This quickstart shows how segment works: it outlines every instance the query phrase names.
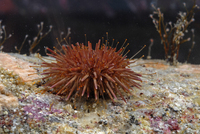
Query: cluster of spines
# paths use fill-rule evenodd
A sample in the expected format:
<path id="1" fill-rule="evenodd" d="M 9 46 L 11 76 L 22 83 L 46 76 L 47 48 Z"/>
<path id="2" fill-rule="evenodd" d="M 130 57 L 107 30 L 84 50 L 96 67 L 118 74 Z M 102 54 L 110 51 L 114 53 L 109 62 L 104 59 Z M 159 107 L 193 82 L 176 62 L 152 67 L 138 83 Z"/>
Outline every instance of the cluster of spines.
<path id="1" fill-rule="evenodd" d="M 98 100 L 100 95 L 104 97 L 104 93 L 107 93 L 112 100 L 117 99 L 116 93 L 120 95 L 125 102 L 125 100 L 120 90 L 121 87 L 125 92 L 132 94 L 130 90 L 132 85 L 140 89 L 141 85 L 134 81 L 141 81 L 140 77 L 141 75 L 136 73 L 127 67 L 132 63 L 126 57 L 123 53 L 125 48 L 120 48 L 117 52 L 115 47 L 113 48 L 106 45 L 101 45 L 99 41 L 96 45 L 94 50 L 92 49 L 92 45 L 89 41 L 87 46 L 81 44 L 62 46 L 62 52 L 58 50 L 54 51 L 48 48 L 46 49 L 52 53 L 47 55 L 55 58 L 56 62 L 50 62 L 52 63 L 43 62 L 41 66 L 48 68 L 44 71 L 43 75 L 47 75 L 43 79 L 51 78 L 45 85 L 45 87 L 50 87 L 45 90 L 47 91 L 53 89 L 52 93 L 67 95 L 67 101 L 75 91 L 75 96 L 82 96 L 86 93 L 88 99 L 92 92 L 94 92 L 95 100 Z"/>

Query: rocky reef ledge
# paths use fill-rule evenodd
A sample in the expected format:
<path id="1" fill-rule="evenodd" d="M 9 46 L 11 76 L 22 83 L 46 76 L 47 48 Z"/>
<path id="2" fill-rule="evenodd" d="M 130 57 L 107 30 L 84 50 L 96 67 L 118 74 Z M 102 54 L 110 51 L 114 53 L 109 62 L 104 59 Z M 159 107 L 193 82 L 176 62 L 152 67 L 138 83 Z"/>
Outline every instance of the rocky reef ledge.
<path id="1" fill-rule="evenodd" d="M 126 97 L 127 103 L 120 99 L 113 103 L 110 99 L 102 100 L 101 98 L 99 103 L 93 103 L 93 100 L 87 100 L 84 98 L 76 101 L 65 101 L 64 97 L 55 95 L 47 92 L 42 94 L 38 92 L 43 89 L 42 83 L 38 81 L 34 81 L 34 79 L 39 79 L 40 75 L 36 73 L 41 69 L 29 67 L 31 66 L 40 63 L 39 58 L 15 54 L 0 53 L 0 133 L 27 133 L 34 134 L 39 133 L 60 134 L 64 133 L 75 134 L 107 134 L 124 133 L 128 134 L 149 133 L 164 133 L 168 134 L 173 133 L 200 133 L 200 65 L 180 64 L 176 67 L 167 65 L 163 60 L 140 60 L 131 67 L 134 71 L 142 74 L 142 88 L 138 89 L 134 87 L 132 91 L 134 96 Z"/>

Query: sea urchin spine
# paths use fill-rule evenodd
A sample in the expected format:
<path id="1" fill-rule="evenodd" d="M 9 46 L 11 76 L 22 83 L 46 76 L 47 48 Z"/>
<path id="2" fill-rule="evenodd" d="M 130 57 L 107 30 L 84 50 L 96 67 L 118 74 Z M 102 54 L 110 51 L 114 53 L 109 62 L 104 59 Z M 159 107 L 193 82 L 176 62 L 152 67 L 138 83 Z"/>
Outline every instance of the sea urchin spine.
<path id="1" fill-rule="evenodd" d="M 126 102 L 123 96 L 121 91 L 123 90 L 127 93 L 132 94 L 130 90 L 132 85 L 140 89 L 141 85 L 135 81 L 143 81 L 138 77 L 142 76 L 128 68 L 131 63 L 129 59 L 126 59 L 126 55 L 123 55 L 124 48 L 120 48 L 117 52 L 115 47 L 113 48 L 106 45 L 101 45 L 99 41 L 96 45 L 94 50 L 92 49 L 92 45 L 88 40 L 88 46 L 83 45 L 85 44 L 77 43 L 76 45 L 66 46 L 62 46 L 62 52 L 58 50 L 56 52 L 48 48 L 46 49 L 51 52 L 51 54 L 47 53 L 48 56 L 55 58 L 55 61 L 50 63 L 48 62 L 43 62 L 41 66 L 47 68 L 43 71 L 42 75 L 46 76 L 42 79 L 50 79 L 44 86 L 46 87 L 45 91 L 50 91 L 59 95 L 67 95 L 67 100 L 73 95 L 82 97 L 86 93 L 88 99 L 94 92 L 95 101 L 99 100 L 99 94 L 104 98 L 104 93 L 108 94 L 112 101 L 117 98 L 116 94 L 119 94 L 124 101 Z"/>

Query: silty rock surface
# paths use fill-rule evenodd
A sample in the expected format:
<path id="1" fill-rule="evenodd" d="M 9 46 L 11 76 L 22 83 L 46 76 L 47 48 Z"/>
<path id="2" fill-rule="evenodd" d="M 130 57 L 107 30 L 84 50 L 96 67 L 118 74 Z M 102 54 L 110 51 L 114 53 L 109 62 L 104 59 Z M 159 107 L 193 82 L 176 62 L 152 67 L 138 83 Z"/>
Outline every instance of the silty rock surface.
<path id="1" fill-rule="evenodd" d="M 23 81 L 23 73 L 28 74 L 32 72 L 27 73 L 27 70 L 35 70 L 30 67 L 20 67 L 21 71 L 13 71 L 20 69 L 16 66 L 11 68 L 11 65 L 25 62 L 24 60 L 17 62 L 19 59 L 16 59 L 15 57 L 9 58 L 9 65 L 5 65 L 1 62 L 1 69 L 0 80 L 4 87 L 0 95 L 8 97 L 13 96 L 17 98 L 18 104 L 7 106 L 6 104 L 1 105 L 2 109 L 0 112 L 0 133 L 10 133 L 14 132 L 29 133 L 69 133 L 74 134 L 78 133 L 82 134 L 91 133 L 111 134 L 118 133 L 126 133 L 130 134 L 135 133 L 200 133 L 200 96 L 200 80 L 199 65 L 194 65 L 186 64 L 175 67 L 167 65 L 163 60 L 141 60 L 134 64 L 143 64 L 136 66 L 134 65 L 130 67 L 136 72 L 144 74 L 142 78 L 143 81 L 141 90 L 134 87 L 132 91 L 134 95 L 126 97 L 127 103 L 120 99 L 113 103 L 109 98 L 104 101 L 100 98 L 100 103 L 93 103 L 84 98 L 75 102 L 73 97 L 71 101 L 65 102 L 65 96 L 57 96 L 48 92 L 43 94 L 38 93 L 38 90 L 43 89 L 40 85 Z M 20 59 L 28 59 L 25 61 L 34 62 L 38 60 L 31 57 L 19 55 Z M 2 54 L 6 57 L 8 54 Z M 17 74 L 10 73 L 12 68 L 12 72 Z"/>

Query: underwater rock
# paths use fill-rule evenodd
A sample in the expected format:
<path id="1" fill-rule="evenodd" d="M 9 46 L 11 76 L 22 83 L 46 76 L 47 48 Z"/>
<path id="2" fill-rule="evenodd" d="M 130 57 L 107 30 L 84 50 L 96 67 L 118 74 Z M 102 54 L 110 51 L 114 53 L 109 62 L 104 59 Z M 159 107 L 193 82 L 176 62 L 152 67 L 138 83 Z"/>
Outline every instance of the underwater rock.
<path id="1" fill-rule="evenodd" d="M 10 93 L 6 92 L 5 89 L 4 85 L 0 83 L 0 111 L 1 111 L 3 106 L 8 107 L 6 108 L 17 107 L 19 105 L 18 100 L 18 98 L 14 96 Z"/>
<path id="2" fill-rule="evenodd" d="M 14 73 L 19 75 L 21 79 L 25 82 L 30 82 L 35 79 L 39 78 L 40 77 L 36 74 L 36 70 L 30 67 L 30 66 L 34 64 L 32 64 L 23 60 L 17 58 L 5 53 L 0 53 L 0 67 L 2 67 L 6 70 L 9 70 L 10 72 L 14 72 Z"/>

